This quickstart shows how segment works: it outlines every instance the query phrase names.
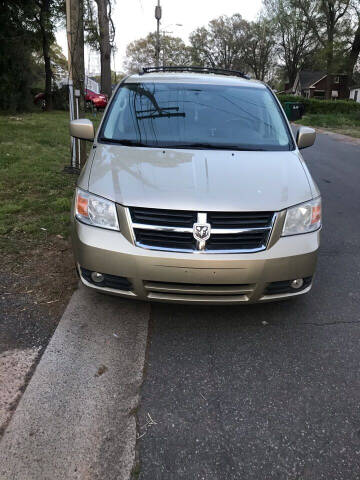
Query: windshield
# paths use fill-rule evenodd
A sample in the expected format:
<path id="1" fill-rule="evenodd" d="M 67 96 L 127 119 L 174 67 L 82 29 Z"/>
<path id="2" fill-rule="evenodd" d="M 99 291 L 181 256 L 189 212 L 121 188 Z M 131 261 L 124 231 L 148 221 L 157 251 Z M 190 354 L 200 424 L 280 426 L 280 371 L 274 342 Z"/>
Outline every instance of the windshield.
<path id="1" fill-rule="evenodd" d="M 200 84 L 153 83 L 126 83 L 118 89 L 101 131 L 100 140 L 129 145 L 136 145 L 154 147 L 193 148 L 213 148 L 247 150 L 292 150 L 292 141 L 282 114 L 271 93 L 265 88 Z"/>

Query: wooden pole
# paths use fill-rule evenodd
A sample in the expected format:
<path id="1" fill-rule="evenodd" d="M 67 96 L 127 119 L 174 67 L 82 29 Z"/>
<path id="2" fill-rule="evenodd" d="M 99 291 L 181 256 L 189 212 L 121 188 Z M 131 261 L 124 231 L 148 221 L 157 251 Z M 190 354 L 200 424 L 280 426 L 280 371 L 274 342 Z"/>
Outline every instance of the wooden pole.
<path id="1" fill-rule="evenodd" d="M 80 95 L 78 99 L 80 111 L 84 111 L 84 86 L 85 76 L 84 53 L 84 26 L 83 24 L 84 10 L 83 0 L 66 0 L 67 35 L 68 47 L 69 86 L 69 97 L 70 119 L 75 119 L 76 105 L 76 95 L 73 93 L 79 91 Z M 84 141 L 72 139 L 72 167 L 77 168 L 81 168 L 84 164 L 86 160 L 86 146 Z"/>
<path id="2" fill-rule="evenodd" d="M 68 78 L 69 98 L 69 113 L 70 121 L 74 120 L 74 105 L 73 93 L 72 70 L 71 45 L 72 36 L 71 38 L 71 30 L 70 26 L 71 22 L 71 11 L 70 0 L 66 0 L 66 27 L 68 50 L 68 70 L 69 74 Z M 77 166 L 76 143 L 76 138 L 71 137 L 70 149 L 71 159 L 70 166 L 70 170 L 76 170 Z"/>

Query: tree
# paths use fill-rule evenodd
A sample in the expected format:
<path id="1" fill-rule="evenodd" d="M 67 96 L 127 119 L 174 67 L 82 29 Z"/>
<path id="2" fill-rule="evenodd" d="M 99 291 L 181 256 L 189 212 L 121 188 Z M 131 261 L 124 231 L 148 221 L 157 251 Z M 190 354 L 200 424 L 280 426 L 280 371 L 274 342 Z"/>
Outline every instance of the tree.
<path id="1" fill-rule="evenodd" d="M 337 37 L 341 36 L 341 24 L 349 9 L 350 4 L 350 0 L 294 0 L 294 5 L 299 7 L 310 25 L 313 33 L 324 50 L 326 58 L 326 62 L 327 82 L 325 96 L 327 99 L 331 99 L 332 79 L 334 73 L 334 46 Z"/>
<path id="2" fill-rule="evenodd" d="M 52 21 L 54 3 L 50 0 L 37 0 L 36 4 L 37 6 L 37 12 L 34 14 L 37 22 L 41 40 L 42 50 L 44 62 L 45 76 L 45 106 L 46 110 L 52 110 L 52 79 L 53 75 L 52 71 L 50 53 L 50 49 L 51 45 L 54 41 L 54 27 Z"/>
<path id="3" fill-rule="evenodd" d="M 86 34 L 86 41 L 90 46 L 91 48 L 100 52 L 101 74 L 100 81 L 101 87 L 101 91 L 111 97 L 112 90 L 111 73 L 111 54 L 114 47 L 115 28 L 111 17 L 112 5 L 112 0 L 86 0 L 86 10 L 84 23 Z M 93 1 L 97 6 L 96 12 L 95 10 Z"/>
<path id="4" fill-rule="evenodd" d="M 208 26 L 196 29 L 190 36 L 191 51 L 193 63 L 202 66 L 206 66 L 214 68 L 219 68 L 241 70 L 245 67 L 243 56 L 244 51 L 243 47 L 246 41 L 246 33 L 248 24 L 238 13 L 230 17 L 222 16 L 209 22 Z"/>
<path id="5" fill-rule="evenodd" d="M 63 0 L 11 0 L 11 3 L 20 5 L 22 20 L 28 38 L 31 38 L 29 47 L 35 52 L 41 50 L 43 59 L 45 83 L 44 87 L 46 104 L 46 110 L 52 109 L 52 83 L 53 75 L 51 61 L 51 47 L 55 40 L 55 31 L 57 26 L 63 20 L 65 12 Z"/>
<path id="6" fill-rule="evenodd" d="M 32 54 L 32 47 L 35 41 L 34 31 L 30 19 L 33 15 L 32 6 L 28 0 L 0 0 L 0 109 L 7 110 L 21 111 L 30 107 L 31 101 L 30 88 L 36 76 L 34 72 L 35 63 Z"/>
<path id="7" fill-rule="evenodd" d="M 347 38 L 351 38 L 350 47 L 345 60 L 345 71 L 347 75 L 347 86 L 348 88 L 354 74 L 354 70 L 360 55 L 360 6 L 356 1 L 352 5 L 352 12 L 353 14 L 351 18 L 355 18 L 350 24 L 350 29 L 352 29 L 352 34 L 348 35 Z"/>
<path id="8" fill-rule="evenodd" d="M 275 64 L 274 57 L 275 43 L 274 30 L 272 22 L 265 18 L 261 18 L 257 21 L 248 23 L 245 30 L 246 34 L 246 39 L 244 43 L 243 60 L 245 64 L 254 74 L 255 78 L 263 81 L 268 79 L 270 71 Z"/>
<path id="9" fill-rule="evenodd" d="M 150 33 L 144 38 L 132 42 L 127 46 L 126 53 L 127 60 L 123 64 L 127 72 L 138 72 L 145 66 L 152 66 L 155 64 L 156 46 L 156 33 Z M 190 51 L 181 38 L 171 36 L 166 34 L 162 34 L 160 40 L 160 60 L 162 64 L 167 66 L 178 65 L 190 65 L 191 63 Z"/>
<path id="10" fill-rule="evenodd" d="M 1 35 L 0 60 L 3 64 L 1 70 L 2 87 L 7 84 L 11 92 L 17 84 L 18 88 L 13 93 L 14 97 L 13 101 L 3 101 L 8 105 L 12 104 L 16 109 L 20 109 L 21 99 L 23 100 L 22 109 L 30 101 L 24 97 L 29 96 L 31 83 L 36 79 L 36 52 L 41 49 L 44 68 L 46 108 L 51 110 L 52 102 L 52 81 L 51 46 L 54 42 L 54 32 L 57 24 L 63 13 L 63 0 L 1 0 L 0 9 L 0 27 Z"/>
<path id="11" fill-rule="evenodd" d="M 191 52 L 193 63 L 202 66 L 244 71 L 253 73 L 256 78 L 262 80 L 268 77 L 270 71 L 274 63 L 273 53 L 274 53 L 275 40 L 272 22 L 264 17 L 260 17 L 258 21 L 254 22 L 248 22 L 242 18 L 238 13 L 230 17 L 222 16 L 209 22 L 208 26 L 196 29 L 190 36 Z"/>
<path id="12" fill-rule="evenodd" d="M 312 31 L 312 27 L 311 23 L 303 14 L 302 10 L 291 0 L 264 0 L 267 17 L 272 21 L 275 31 L 276 37 L 277 51 L 280 60 L 285 66 L 287 79 L 291 86 L 294 84 L 297 73 L 301 70 L 307 57 L 313 52 L 317 44 L 316 38 Z"/>

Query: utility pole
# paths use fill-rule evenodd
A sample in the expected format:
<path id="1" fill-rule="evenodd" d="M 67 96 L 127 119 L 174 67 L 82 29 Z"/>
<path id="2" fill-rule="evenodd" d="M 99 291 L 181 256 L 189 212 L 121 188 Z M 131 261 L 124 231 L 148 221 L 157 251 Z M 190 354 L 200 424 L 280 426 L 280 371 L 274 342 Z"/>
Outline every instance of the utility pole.
<path id="1" fill-rule="evenodd" d="M 69 86 L 69 105 L 70 121 L 79 117 L 79 111 L 84 109 L 84 83 L 85 77 L 84 54 L 84 24 L 83 26 L 84 11 L 83 0 L 66 0 L 66 8 L 68 52 Z M 66 168 L 67 172 L 75 173 L 83 166 L 86 160 L 86 147 L 85 142 L 71 138 L 71 162 L 70 167 Z"/>
<path id="2" fill-rule="evenodd" d="M 156 49 L 155 62 L 157 67 L 159 67 L 160 63 L 160 22 L 162 14 L 162 10 L 160 4 L 160 0 L 158 0 L 157 6 L 155 8 L 155 17 L 157 21 L 157 25 L 156 44 Z"/>

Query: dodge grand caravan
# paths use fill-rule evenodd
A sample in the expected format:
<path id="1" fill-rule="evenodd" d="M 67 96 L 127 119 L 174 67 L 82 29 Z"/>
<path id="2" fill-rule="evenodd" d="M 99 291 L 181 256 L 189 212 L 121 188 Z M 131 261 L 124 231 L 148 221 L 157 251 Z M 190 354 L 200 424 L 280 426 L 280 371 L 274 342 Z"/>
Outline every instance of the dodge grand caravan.
<path id="1" fill-rule="evenodd" d="M 307 293 L 311 288 L 316 265 L 321 225 L 321 200 L 319 191 L 306 166 L 299 150 L 313 145 L 316 133 L 310 128 L 300 128 L 295 139 L 280 104 L 270 88 L 237 72 L 195 68 L 157 68 L 153 67 L 128 77 L 120 83 L 108 106 L 96 136 L 90 120 L 76 120 L 70 123 L 71 136 L 95 142 L 78 181 L 72 214 L 72 239 L 77 268 L 82 282 L 92 289 L 131 298 L 156 301 L 224 304 L 249 303 L 281 299 Z"/>

